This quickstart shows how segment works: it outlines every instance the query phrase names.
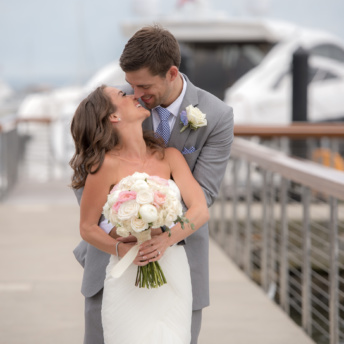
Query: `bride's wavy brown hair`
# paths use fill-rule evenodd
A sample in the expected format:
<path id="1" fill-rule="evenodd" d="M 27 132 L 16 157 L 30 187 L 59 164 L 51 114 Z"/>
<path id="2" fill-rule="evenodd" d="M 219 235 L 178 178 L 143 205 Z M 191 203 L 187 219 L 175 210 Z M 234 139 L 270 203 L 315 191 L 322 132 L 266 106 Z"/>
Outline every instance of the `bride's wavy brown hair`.
<path id="1" fill-rule="evenodd" d="M 117 110 L 116 106 L 112 104 L 111 100 L 104 91 L 106 85 L 102 85 L 85 98 L 79 105 L 74 114 L 71 125 L 71 132 L 75 146 L 75 152 L 69 163 L 73 170 L 72 182 L 71 185 L 75 190 L 84 187 L 87 175 L 96 173 L 101 167 L 104 161 L 105 154 L 121 143 L 117 131 L 109 120 L 109 116 Z M 164 152 L 163 141 L 155 137 L 152 133 L 144 132 L 144 138 L 147 146 L 153 153 L 158 152 L 161 159 L 164 157 Z"/>

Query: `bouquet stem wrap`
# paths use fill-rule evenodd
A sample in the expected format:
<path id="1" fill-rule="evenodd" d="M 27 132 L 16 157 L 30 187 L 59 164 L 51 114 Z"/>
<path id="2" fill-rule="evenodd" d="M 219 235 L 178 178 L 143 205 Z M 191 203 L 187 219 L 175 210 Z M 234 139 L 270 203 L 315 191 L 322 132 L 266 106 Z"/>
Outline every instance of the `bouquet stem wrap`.
<path id="1" fill-rule="evenodd" d="M 137 287 L 156 288 L 161 286 L 167 282 L 159 263 L 157 262 L 151 262 L 144 266 L 138 266 L 136 279 L 135 284 Z M 133 234 L 137 239 L 137 244 L 130 249 L 127 253 L 114 267 L 111 272 L 111 276 L 115 278 L 119 278 L 133 262 L 139 250 L 139 246 L 144 242 L 151 239 L 151 230 L 149 229 L 142 232 Z"/>

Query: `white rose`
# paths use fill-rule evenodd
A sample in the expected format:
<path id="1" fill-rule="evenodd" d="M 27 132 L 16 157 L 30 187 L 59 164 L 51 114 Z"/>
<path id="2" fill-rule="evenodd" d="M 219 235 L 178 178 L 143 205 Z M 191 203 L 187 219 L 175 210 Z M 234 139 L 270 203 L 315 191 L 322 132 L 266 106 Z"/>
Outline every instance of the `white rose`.
<path id="1" fill-rule="evenodd" d="M 159 184 L 153 180 L 147 180 L 147 183 L 151 189 L 155 191 L 159 191 L 164 192 L 164 191 L 166 188 L 166 186 Z"/>
<path id="2" fill-rule="evenodd" d="M 165 202 L 164 207 L 167 213 L 170 217 L 174 217 L 173 221 L 174 220 L 178 217 L 176 216 L 181 216 L 183 215 L 183 211 L 182 206 L 180 201 L 173 197 L 169 197 L 171 198 L 168 198 L 167 202 Z"/>
<path id="3" fill-rule="evenodd" d="M 147 222 L 142 219 L 135 217 L 134 216 L 131 220 L 131 225 L 132 229 L 136 232 L 141 232 L 147 229 L 148 229 L 149 226 Z"/>
<path id="4" fill-rule="evenodd" d="M 158 216 L 158 213 L 156 207 L 150 204 L 145 204 L 140 207 L 139 213 L 141 217 L 145 222 L 150 223 L 151 223 L 157 220 Z"/>
<path id="5" fill-rule="evenodd" d="M 135 172 L 131 177 L 136 181 L 137 180 L 144 180 L 148 178 L 150 176 L 146 173 Z"/>
<path id="6" fill-rule="evenodd" d="M 116 232 L 119 236 L 124 237 L 130 236 L 129 235 L 130 233 L 126 228 L 122 227 L 117 227 Z"/>
<path id="7" fill-rule="evenodd" d="M 167 214 L 165 218 L 165 224 L 167 227 L 171 227 L 174 223 L 174 222 L 177 218 L 176 214 L 174 212 L 171 212 L 167 213 Z"/>
<path id="8" fill-rule="evenodd" d="M 157 228 L 163 226 L 165 223 L 165 217 L 167 213 L 165 210 L 161 209 L 160 209 L 158 213 L 157 218 L 152 224 L 153 229 L 154 228 Z"/>
<path id="9" fill-rule="evenodd" d="M 138 192 L 142 190 L 146 190 L 149 189 L 149 185 L 143 180 L 138 180 L 132 185 L 131 190 Z"/>
<path id="10" fill-rule="evenodd" d="M 191 128 L 196 129 L 200 127 L 208 125 L 207 124 L 206 115 L 203 113 L 197 108 L 196 108 L 191 105 L 189 105 L 186 109 L 187 114 L 187 118 L 191 127 Z"/>
<path id="11" fill-rule="evenodd" d="M 169 184 L 168 193 L 173 193 L 175 197 L 179 200 L 181 199 L 181 196 L 180 191 L 178 187 L 173 181 L 169 180 Z"/>
<path id="12" fill-rule="evenodd" d="M 120 221 L 129 220 L 131 217 L 136 216 L 137 216 L 140 206 L 135 200 L 131 200 L 121 204 L 121 205 L 119 208 L 117 216 Z"/>
<path id="13" fill-rule="evenodd" d="M 109 220 L 110 216 L 110 212 L 111 208 L 108 202 L 107 201 L 103 207 L 103 212 L 102 212 L 105 218 Z"/>
<path id="14" fill-rule="evenodd" d="M 109 220 L 111 224 L 116 226 L 118 224 L 119 220 L 117 215 L 114 211 L 110 211 L 108 220 Z"/>
<path id="15" fill-rule="evenodd" d="M 153 202 L 154 200 L 154 193 L 151 189 L 148 189 L 144 190 L 139 190 L 141 191 L 137 192 L 136 201 L 137 203 L 142 204 L 148 204 Z"/>
<path id="16" fill-rule="evenodd" d="M 132 177 L 133 176 L 128 176 L 124 178 L 118 183 L 118 189 L 116 191 L 130 190 L 131 186 L 133 185 L 135 181 Z"/>
<path id="17" fill-rule="evenodd" d="M 175 196 L 175 194 L 168 193 L 166 198 L 165 200 L 164 207 L 165 209 L 169 209 L 173 210 L 177 208 L 177 207 L 180 202 Z"/>

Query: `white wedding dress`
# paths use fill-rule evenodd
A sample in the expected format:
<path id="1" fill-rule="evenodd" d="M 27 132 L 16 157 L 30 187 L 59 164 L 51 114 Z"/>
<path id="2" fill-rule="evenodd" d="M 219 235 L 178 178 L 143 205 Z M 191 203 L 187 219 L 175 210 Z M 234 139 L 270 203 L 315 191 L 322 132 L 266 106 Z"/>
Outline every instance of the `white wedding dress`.
<path id="1" fill-rule="evenodd" d="M 137 266 L 133 264 L 118 278 L 112 278 L 110 272 L 118 261 L 117 257 L 111 256 L 106 272 L 102 306 L 102 319 L 105 344 L 190 344 L 191 338 L 192 294 L 190 272 L 186 254 L 183 246 L 174 245 L 166 250 L 159 263 L 168 282 L 162 286 L 154 289 L 140 288 L 135 286 Z"/>

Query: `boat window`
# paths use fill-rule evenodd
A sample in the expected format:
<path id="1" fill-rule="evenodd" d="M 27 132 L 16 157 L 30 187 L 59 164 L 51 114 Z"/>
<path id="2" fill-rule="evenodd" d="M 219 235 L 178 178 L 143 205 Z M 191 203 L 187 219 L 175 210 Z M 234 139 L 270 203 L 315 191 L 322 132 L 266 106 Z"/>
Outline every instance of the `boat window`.
<path id="1" fill-rule="evenodd" d="M 193 83 L 202 88 L 223 99 L 225 90 L 232 85 L 242 76 L 260 63 L 273 46 L 273 44 L 265 42 L 180 42 L 182 57 L 181 71 L 186 73 Z"/>
<path id="2" fill-rule="evenodd" d="M 336 79 L 339 77 L 337 76 L 331 72 L 323 69 L 317 68 L 310 68 L 309 71 L 309 78 L 308 82 L 310 83 L 322 81 L 327 80 Z"/>
<path id="3" fill-rule="evenodd" d="M 291 74 L 290 70 L 286 71 L 285 71 L 278 76 L 275 82 L 272 86 L 273 91 L 274 90 L 277 90 L 284 81 L 286 77 L 290 77 L 291 75 L 289 74 Z"/>
<path id="4" fill-rule="evenodd" d="M 319 68 L 309 67 L 308 76 L 308 84 L 310 83 L 334 79 L 338 79 L 338 76 L 331 72 L 327 70 L 321 69 Z M 277 90 L 287 77 L 292 78 L 291 71 L 289 70 L 282 73 L 277 77 L 275 82 L 272 86 L 272 90 Z"/>
<path id="5" fill-rule="evenodd" d="M 322 44 L 316 46 L 309 50 L 312 55 L 315 55 L 325 57 L 344 63 L 344 50 L 340 47 L 333 44 Z"/>

